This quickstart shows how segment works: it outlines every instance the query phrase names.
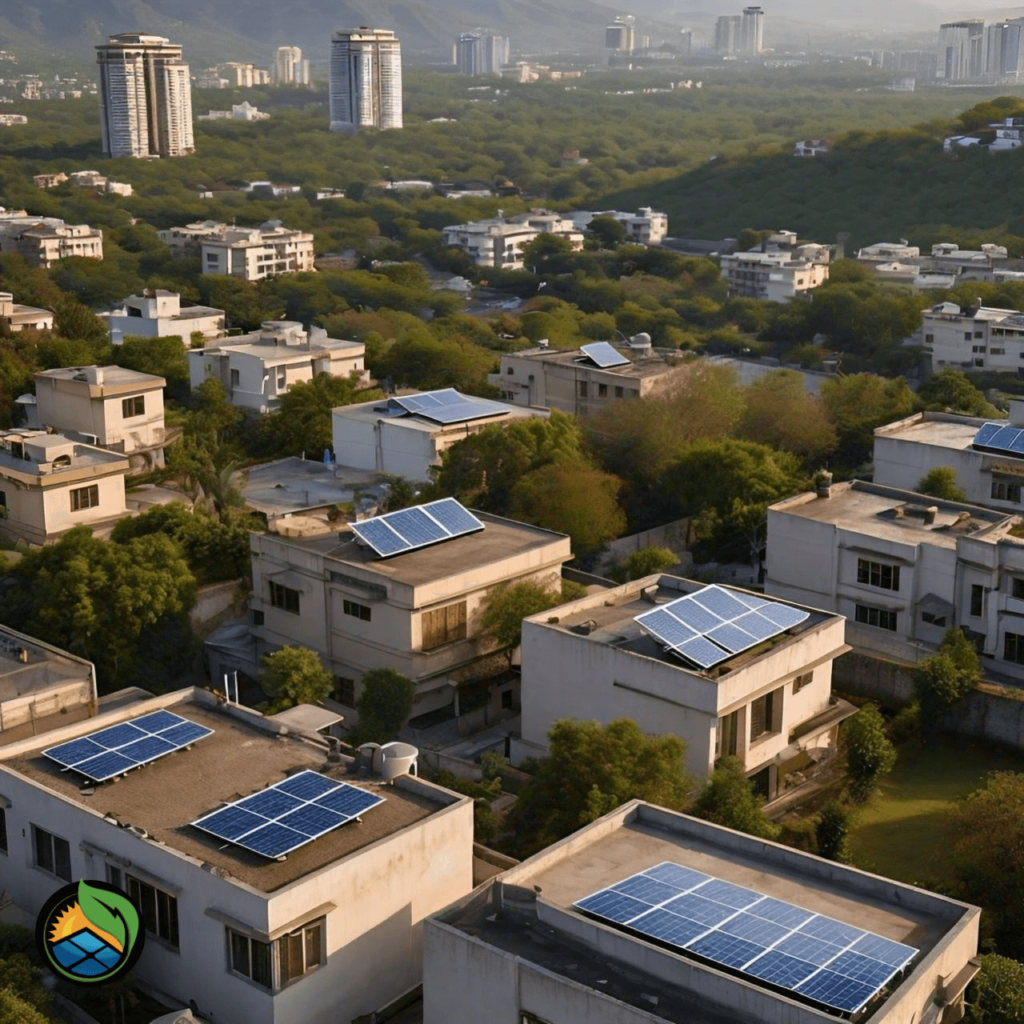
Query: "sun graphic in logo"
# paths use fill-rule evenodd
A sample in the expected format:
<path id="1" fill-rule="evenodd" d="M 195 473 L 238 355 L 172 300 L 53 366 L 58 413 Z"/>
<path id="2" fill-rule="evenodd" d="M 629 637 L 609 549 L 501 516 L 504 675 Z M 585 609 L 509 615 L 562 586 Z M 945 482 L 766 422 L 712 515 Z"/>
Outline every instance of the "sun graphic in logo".
<path id="1" fill-rule="evenodd" d="M 106 883 L 81 881 L 75 885 L 66 886 L 52 896 L 37 920 L 37 943 L 49 966 L 66 979 L 85 984 L 109 982 L 127 972 L 134 964 L 141 953 L 144 936 L 137 908 L 123 892 Z"/>

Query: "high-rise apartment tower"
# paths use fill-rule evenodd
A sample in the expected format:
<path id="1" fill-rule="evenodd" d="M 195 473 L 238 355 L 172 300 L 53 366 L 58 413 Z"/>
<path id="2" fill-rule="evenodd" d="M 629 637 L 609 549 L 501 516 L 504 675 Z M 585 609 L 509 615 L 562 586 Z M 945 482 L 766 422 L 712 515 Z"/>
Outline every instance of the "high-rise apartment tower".
<path id="1" fill-rule="evenodd" d="M 465 75 L 498 75 L 509 60 L 510 46 L 508 38 L 493 33 L 477 31 L 479 32 L 461 34 L 456 43 L 455 62 L 459 73 Z"/>
<path id="2" fill-rule="evenodd" d="M 635 48 L 635 28 L 629 19 L 620 18 L 606 27 L 606 49 L 612 49 L 631 54 Z"/>
<path id="3" fill-rule="evenodd" d="M 968 19 L 963 21 L 943 24 L 940 28 L 936 77 L 948 80 L 961 80 L 979 77 L 985 73 L 985 48 L 986 38 L 984 21 L 980 19 Z"/>
<path id="4" fill-rule="evenodd" d="M 717 17 L 715 32 L 715 50 L 721 53 L 729 54 L 737 52 L 740 48 L 742 18 L 738 15 L 727 15 Z"/>
<path id="5" fill-rule="evenodd" d="M 274 64 L 274 82 L 279 85 L 283 84 L 310 85 L 310 72 L 309 61 L 303 59 L 301 47 L 296 46 L 283 46 L 276 49 Z"/>
<path id="6" fill-rule="evenodd" d="M 764 13 L 762 7 L 747 7 L 743 9 L 741 29 L 740 50 L 747 55 L 756 55 L 761 53 L 763 49 Z"/>
<path id="7" fill-rule="evenodd" d="M 106 154 L 113 157 L 174 157 L 188 155 L 194 151 L 189 66 L 182 59 L 182 48 L 159 36 L 136 33 L 124 33 L 110 37 L 108 43 L 97 47 L 100 113 L 103 147 Z"/>
<path id="8" fill-rule="evenodd" d="M 330 109 L 330 130 L 352 134 L 365 126 L 383 129 L 402 128 L 402 75 L 400 43 L 393 31 L 361 27 L 335 33 L 331 46 L 329 105 Z"/>

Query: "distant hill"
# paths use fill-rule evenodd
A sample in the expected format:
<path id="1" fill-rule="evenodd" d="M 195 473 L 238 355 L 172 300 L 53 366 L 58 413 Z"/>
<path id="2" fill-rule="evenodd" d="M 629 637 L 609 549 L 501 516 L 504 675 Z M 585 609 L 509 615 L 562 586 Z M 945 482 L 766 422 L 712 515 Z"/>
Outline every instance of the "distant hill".
<path id="1" fill-rule="evenodd" d="M 276 45 L 300 45 L 314 61 L 326 60 L 330 37 L 335 29 L 365 25 L 396 30 L 407 53 L 447 55 L 457 34 L 475 27 L 490 27 L 511 36 L 514 52 L 551 53 L 555 51 L 596 52 L 603 47 L 605 26 L 618 12 L 590 0 L 287 0 L 279 3 L 263 0 L 85 0 L 24 0 L 0 6 L 0 47 L 27 46 L 68 51 L 78 57 L 89 57 L 91 48 L 116 32 L 143 30 L 157 32 L 185 45 L 188 58 L 197 65 L 256 56 L 264 61 Z"/>

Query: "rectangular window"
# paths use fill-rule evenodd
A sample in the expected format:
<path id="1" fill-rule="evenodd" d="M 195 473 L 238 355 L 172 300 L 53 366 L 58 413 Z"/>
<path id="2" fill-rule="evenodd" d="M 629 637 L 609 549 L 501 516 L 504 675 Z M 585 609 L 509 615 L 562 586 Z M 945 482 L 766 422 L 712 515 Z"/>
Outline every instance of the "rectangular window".
<path id="1" fill-rule="evenodd" d="M 232 368 L 230 371 L 230 383 L 232 387 L 238 387 L 240 384 L 240 370 Z"/>
<path id="2" fill-rule="evenodd" d="M 898 591 L 900 584 L 899 575 L 900 571 L 898 566 L 892 566 L 863 559 L 858 559 L 857 579 L 858 583 L 892 591 Z"/>
<path id="3" fill-rule="evenodd" d="M 579 381 L 579 397 L 584 399 L 588 398 L 588 382 L 584 381 Z"/>
<path id="4" fill-rule="evenodd" d="M 286 370 L 282 368 L 277 371 L 277 390 L 280 391 L 286 388 Z"/>
<path id="5" fill-rule="evenodd" d="M 985 588 L 981 585 L 975 584 L 971 586 L 970 605 L 970 615 L 973 617 L 981 617 L 984 613 L 984 594 Z"/>
<path id="6" fill-rule="evenodd" d="M 992 347 L 989 352 L 989 354 L 996 355 L 1005 355 L 1005 348 L 1000 348 Z"/>
<path id="7" fill-rule="evenodd" d="M 1021 499 L 1021 485 L 1004 481 L 996 480 L 992 480 L 991 497 L 995 499 L 1019 504 Z"/>
<path id="8" fill-rule="evenodd" d="M 946 615 L 926 611 L 922 613 L 922 621 L 926 624 L 932 625 L 945 628 L 947 620 Z"/>
<path id="9" fill-rule="evenodd" d="M 335 700 L 347 707 L 356 707 L 355 686 L 355 680 L 348 678 L 336 676 L 334 681 L 335 689 Z"/>
<path id="10" fill-rule="evenodd" d="M 70 490 L 71 511 L 73 512 L 90 509 L 99 506 L 99 500 L 98 485 L 92 485 L 81 488 Z"/>
<path id="11" fill-rule="evenodd" d="M 1013 577 L 1011 583 L 1011 590 L 1013 598 L 1024 599 L 1024 577 Z"/>
<path id="12" fill-rule="evenodd" d="M 738 710 L 722 717 L 718 721 L 718 726 L 716 738 L 716 757 L 733 756 L 737 754 L 738 722 Z"/>
<path id="13" fill-rule="evenodd" d="M 753 741 L 772 730 L 775 692 L 774 691 L 754 700 L 750 706 L 750 740 Z"/>
<path id="14" fill-rule="evenodd" d="M 624 388 L 621 386 L 614 386 L 614 398 L 620 399 L 624 397 Z"/>
<path id="15" fill-rule="evenodd" d="M 796 693 L 812 682 L 813 678 L 813 671 L 798 675 L 793 681 L 793 692 Z"/>
<path id="16" fill-rule="evenodd" d="M 300 614 L 300 592 L 270 581 L 269 585 L 270 591 L 270 599 L 272 607 L 281 609 L 296 615 Z"/>
<path id="17" fill-rule="evenodd" d="M 1004 651 L 1003 660 L 1019 664 L 1024 664 L 1024 635 L 1006 632 L 1004 636 Z"/>
<path id="18" fill-rule="evenodd" d="M 145 415 L 145 397 L 140 395 L 128 398 L 122 400 L 122 414 L 125 419 Z"/>
<path id="19" fill-rule="evenodd" d="M 8 845 L 6 823 L 6 813 L 4 808 L 0 806 L 0 852 L 7 853 L 8 851 Z"/>
<path id="20" fill-rule="evenodd" d="M 467 603 L 463 601 L 446 607 L 425 613 L 421 616 L 422 650 L 428 651 L 466 638 L 466 619 Z"/>
<path id="21" fill-rule="evenodd" d="M 280 986 L 290 981 L 312 971 L 322 963 L 323 918 L 278 940 L 278 951 L 280 970 Z"/>
<path id="22" fill-rule="evenodd" d="M 371 621 L 371 608 L 346 599 L 343 602 L 343 608 L 344 614 L 354 617 L 367 622 Z"/>
<path id="23" fill-rule="evenodd" d="M 893 611 L 860 605 L 858 603 L 855 607 L 855 621 L 859 623 L 864 624 L 894 632 L 897 631 L 897 613 Z"/>
<path id="24" fill-rule="evenodd" d="M 179 947 L 177 903 L 176 898 L 155 887 L 143 882 L 129 874 L 125 874 L 128 894 L 143 912 L 144 923 L 147 933 L 162 940 L 175 948 Z"/>
<path id="25" fill-rule="evenodd" d="M 608 391 L 608 386 L 605 384 L 598 384 L 598 397 L 603 398 L 607 397 Z"/>
<path id="26" fill-rule="evenodd" d="M 43 829 L 32 825 L 35 859 L 35 865 L 41 869 L 67 882 L 71 882 L 70 848 L 68 841 L 50 833 Z"/>
<path id="27" fill-rule="evenodd" d="M 228 928 L 230 952 L 230 966 L 233 971 L 268 989 L 272 987 L 270 944 L 249 937 Z"/>
<path id="28" fill-rule="evenodd" d="M 6 492 L 4 490 L 0 490 L 0 506 L 7 507 L 8 504 Z"/>
<path id="29" fill-rule="evenodd" d="M 934 334 L 930 333 L 925 335 L 925 344 L 934 344 Z"/>

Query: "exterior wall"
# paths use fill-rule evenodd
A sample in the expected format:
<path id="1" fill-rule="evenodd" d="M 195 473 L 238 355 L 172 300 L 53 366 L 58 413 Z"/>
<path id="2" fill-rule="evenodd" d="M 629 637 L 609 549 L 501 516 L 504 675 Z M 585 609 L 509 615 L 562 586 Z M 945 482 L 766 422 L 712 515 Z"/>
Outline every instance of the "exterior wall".
<path id="1" fill-rule="evenodd" d="M 249 241 L 234 241 L 230 239 L 203 238 L 200 243 L 202 264 L 202 273 L 232 275 L 251 282 L 280 274 L 314 270 L 314 247 L 311 233 L 287 232 L 278 237 L 268 233 Z"/>
<path id="2" fill-rule="evenodd" d="M 181 338 L 183 344 L 187 347 L 191 344 L 192 333 L 201 333 L 208 339 L 218 338 L 224 331 L 224 315 L 191 318 L 144 318 L 132 316 L 110 316 L 106 318 L 111 333 L 118 332 L 122 338 L 127 336 L 162 337 L 176 336 Z"/>
<path id="3" fill-rule="evenodd" d="M 1005 311 L 1005 316 L 972 316 L 928 310 L 922 314 L 922 324 L 919 333 L 907 341 L 920 342 L 931 357 L 933 370 L 948 367 L 1017 374 L 1024 365 L 1024 323 L 1016 311 Z"/>
<path id="4" fill-rule="evenodd" d="M 463 432 L 450 434 L 451 440 L 445 445 L 441 440 L 444 430 L 441 426 L 422 424 L 411 426 L 404 418 L 390 420 L 384 415 L 373 421 L 346 415 L 344 410 L 336 410 L 333 415 L 333 440 L 335 456 L 339 464 L 358 469 L 398 475 L 415 482 L 427 482 L 431 480 L 430 467 L 439 464 L 440 451 L 466 436 Z"/>
<path id="5" fill-rule="evenodd" d="M 55 539 L 75 526 L 95 524 L 127 514 L 124 480 L 128 465 L 119 461 L 115 473 L 101 477 L 91 476 L 53 485 L 49 477 L 41 478 L 47 481 L 45 488 L 38 483 L 24 488 L 18 487 L 0 470 L 0 492 L 4 493 L 10 518 L 0 520 L 0 533 L 12 539 L 40 544 Z M 99 505 L 93 508 L 71 512 L 70 490 L 94 484 L 99 487 Z"/>
<path id="6" fill-rule="evenodd" d="M 23 725 L 27 725 L 41 718 L 84 706 L 95 700 L 95 687 L 93 681 L 89 680 L 70 680 L 64 685 L 57 684 L 41 691 L 33 691 L 21 696 L 0 703 L 0 733 Z"/>

